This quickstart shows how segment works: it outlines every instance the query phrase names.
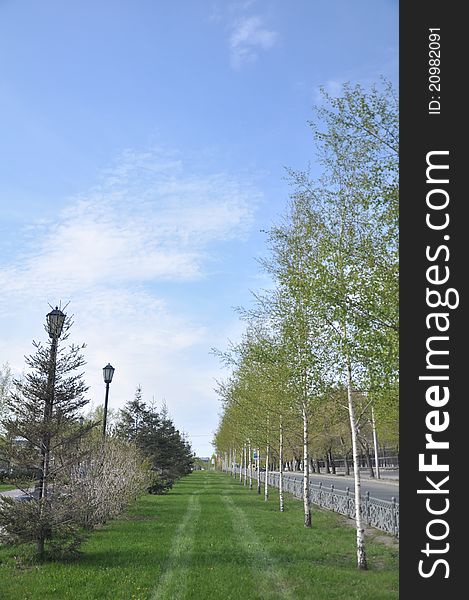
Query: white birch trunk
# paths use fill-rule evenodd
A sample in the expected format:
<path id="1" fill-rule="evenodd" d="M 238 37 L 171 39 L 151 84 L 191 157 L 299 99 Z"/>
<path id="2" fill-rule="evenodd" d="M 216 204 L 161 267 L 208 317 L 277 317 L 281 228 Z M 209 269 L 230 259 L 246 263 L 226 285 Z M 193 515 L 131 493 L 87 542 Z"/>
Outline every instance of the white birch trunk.
<path id="1" fill-rule="evenodd" d="M 252 452 L 251 443 L 249 440 L 248 444 L 249 456 L 249 461 L 248 465 L 249 471 L 249 488 L 251 491 L 253 486 L 252 479 Z"/>
<path id="2" fill-rule="evenodd" d="M 270 431 L 270 418 L 267 410 L 266 419 L 266 440 L 267 438 L 266 447 L 265 472 L 264 491 L 264 500 L 268 502 L 268 475 L 269 471 L 270 449 L 269 441 Z"/>
<path id="3" fill-rule="evenodd" d="M 357 551 L 357 567 L 363 570 L 367 569 L 367 565 L 365 547 L 365 539 L 360 508 L 361 506 L 361 499 L 360 495 L 361 487 L 360 473 L 358 461 L 358 450 L 356 426 L 352 390 L 352 379 L 350 359 L 347 356 L 347 391 L 352 443 L 354 474 L 355 496 L 355 511 L 356 529 Z"/>
<path id="4" fill-rule="evenodd" d="M 280 512 L 284 512 L 284 503 L 283 480 L 283 426 L 282 417 L 280 417 L 279 436 L 279 492 Z"/>
<path id="5" fill-rule="evenodd" d="M 373 405 L 371 408 L 372 423 L 373 439 L 373 440 L 375 460 L 375 468 L 376 476 L 379 480 L 380 476 L 379 460 L 378 453 L 378 447 L 376 427 L 375 421 L 374 410 Z"/>
<path id="6" fill-rule="evenodd" d="M 257 448 L 256 468 L 257 474 L 257 492 L 260 496 L 261 492 L 261 487 L 260 468 L 260 448 Z"/>
<path id="7" fill-rule="evenodd" d="M 306 407 L 307 406 L 303 405 L 303 489 L 304 511 L 304 526 L 308 528 L 311 527 L 311 509 L 310 500 L 309 477 L 309 469 L 308 465 L 309 461 L 308 434 L 308 419 Z"/>
<path id="8" fill-rule="evenodd" d="M 244 444 L 243 451 L 243 463 L 244 477 L 244 481 L 243 483 L 245 487 L 247 484 L 247 459 L 246 444 Z"/>

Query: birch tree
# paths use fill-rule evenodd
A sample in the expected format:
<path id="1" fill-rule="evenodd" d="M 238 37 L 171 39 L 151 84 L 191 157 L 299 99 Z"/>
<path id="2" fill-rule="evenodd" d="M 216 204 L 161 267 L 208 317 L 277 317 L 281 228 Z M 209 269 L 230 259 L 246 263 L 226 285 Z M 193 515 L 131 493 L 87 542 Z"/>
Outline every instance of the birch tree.
<path id="1" fill-rule="evenodd" d="M 219 452 L 225 447 L 229 439 L 243 431 L 244 440 L 257 439 L 258 445 L 266 447 L 264 499 L 269 500 L 268 482 L 270 463 L 275 454 L 278 458 L 280 474 L 280 510 L 284 511 L 283 480 L 283 433 L 285 414 L 288 410 L 287 377 L 288 368 L 278 340 L 259 325 L 259 314 L 255 318 L 251 313 L 248 329 L 241 343 L 231 347 L 227 353 L 216 352 L 226 364 L 233 368 L 233 374 L 229 381 L 219 385 L 217 391 L 224 403 L 224 410 L 216 438 L 216 445 Z M 245 440 L 242 445 L 242 454 L 244 458 L 248 453 Z M 279 430 L 277 446 L 274 435 L 275 430 Z M 247 466 L 244 466 L 245 484 L 247 477 Z"/>
<path id="2" fill-rule="evenodd" d="M 367 565 L 360 509 L 360 473 L 358 467 L 357 424 L 354 396 L 363 387 L 389 389 L 395 383 L 397 375 L 397 214 L 397 111 L 389 85 L 383 94 L 374 89 L 368 93 L 358 86 L 352 87 L 345 85 L 341 98 L 332 98 L 325 93 L 326 104 L 319 109 L 313 128 L 318 144 L 319 158 L 325 172 L 319 181 L 311 181 L 306 173 L 291 173 L 295 188 L 288 225 L 274 232 L 277 254 L 285 263 L 287 256 L 284 249 L 294 247 L 299 231 L 305 240 L 302 275 L 309 283 L 309 300 L 327 338 L 338 380 L 343 382 L 347 391 L 347 406 L 349 414 L 354 465 L 358 568 L 365 569 Z"/>

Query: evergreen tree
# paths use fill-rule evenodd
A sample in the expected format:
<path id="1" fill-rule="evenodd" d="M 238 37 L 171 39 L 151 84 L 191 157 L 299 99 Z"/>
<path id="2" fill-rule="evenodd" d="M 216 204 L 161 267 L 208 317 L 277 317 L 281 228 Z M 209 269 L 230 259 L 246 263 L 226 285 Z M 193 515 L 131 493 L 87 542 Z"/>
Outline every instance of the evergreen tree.
<path id="1" fill-rule="evenodd" d="M 131 442 L 137 443 L 142 434 L 143 428 L 148 428 L 149 414 L 145 404 L 142 399 L 142 390 L 140 384 L 136 390 L 134 399 L 127 402 L 123 409 L 120 410 L 118 421 L 116 427 L 116 435 Z"/>
<path id="2" fill-rule="evenodd" d="M 0 525 L 8 538 L 18 541 L 36 541 L 39 556 L 44 554 L 46 541 L 60 548 L 77 546 L 79 539 L 78 529 L 79 509 L 70 490 L 70 470 L 81 461 L 80 440 L 94 425 L 80 423 L 80 411 L 89 401 L 85 396 L 87 389 L 80 368 L 85 364 L 81 351 L 84 346 L 73 345 L 66 347 L 63 343 L 68 339 L 72 321 L 67 317 L 59 339 L 50 339 L 48 343 L 32 342 L 36 352 L 25 359 L 29 371 L 20 379 L 15 379 L 7 401 L 8 416 L 2 420 L 6 434 L 13 442 L 6 447 L 8 459 L 18 486 L 30 496 L 30 502 L 20 503 L 7 498 L 0 504 Z M 34 485 L 35 493 L 31 494 L 30 490 Z"/>
<path id="3" fill-rule="evenodd" d="M 149 493 L 162 494 L 167 492 L 177 479 L 191 472 L 193 465 L 193 454 L 190 446 L 176 429 L 164 404 L 160 414 L 153 406 L 148 407 L 142 399 L 142 391 L 140 385 L 136 391 L 134 399 L 126 403 L 125 407 L 120 412 L 120 417 L 115 430 L 117 436 L 135 444 L 150 463 L 153 476 L 151 483 L 148 488 Z"/>
<path id="4" fill-rule="evenodd" d="M 180 433 L 175 427 L 167 411 L 166 406 L 164 406 L 160 414 L 160 426 L 158 430 L 155 429 L 153 438 L 149 438 L 149 446 L 152 450 L 155 471 L 159 474 L 161 482 L 166 482 L 170 487 L 174 481 L 191 472 L 193 465 L 193 455 L 190 446 L 183 438 Z"/>

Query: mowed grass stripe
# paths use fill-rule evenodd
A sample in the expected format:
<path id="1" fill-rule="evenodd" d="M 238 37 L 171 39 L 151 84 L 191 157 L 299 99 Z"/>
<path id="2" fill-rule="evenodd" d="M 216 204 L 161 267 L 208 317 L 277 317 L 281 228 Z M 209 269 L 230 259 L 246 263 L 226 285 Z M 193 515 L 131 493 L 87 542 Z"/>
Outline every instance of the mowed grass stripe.
<path id="1" fill-rule="evenodd" d="M 255 591 L 249 561 L 249 557 L 237 542 L 237 535 L 228 511 L 222 499 L 222 493 L 229 481 L 221 474 L 210 472 L 194 473 L 190 479 L 201 482 L 201 514 L 196 533 L 191 575 L 186 600 L 256 600 L 260 598 Z"/>
<path id="2" fill-rule="evenodd" d="M 278 564 L 266 550 L 256 534 L 251 528 L 247 517 L 244 511 L 239 507 L 235 505 L 232 498 L 228 495 L 223 495 L 222 499 L 231 516 L 232 522 L 237 534 L 237 540 L 248 557 L 249 562 L 253 577 L 253 581 L 258 588 L 258 591 L 262 598 L 269 599 L 276 599 L 295 600 L 293 593 L 288 587 L 287 579 Z"/>
<path id="3" fill-rule="evenodd" d="M 156 587 L 151 595 L 151 600 L 182 600 L 185 596 L 189 576 L 194 545 L 194 536 L 201 510 L 199 498 L 197 493 L 193 492 L 189 499 L 186 513 L 176 532 L 167 565 L 166 565 L 161 578 Z"/>

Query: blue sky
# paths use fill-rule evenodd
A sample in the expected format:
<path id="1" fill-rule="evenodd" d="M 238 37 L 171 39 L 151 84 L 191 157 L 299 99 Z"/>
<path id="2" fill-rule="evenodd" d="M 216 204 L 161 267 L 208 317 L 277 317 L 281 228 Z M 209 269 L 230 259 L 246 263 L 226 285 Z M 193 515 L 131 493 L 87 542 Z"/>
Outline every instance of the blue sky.
<path id="1" fill-rule="evenodd" d="M 255 259 L 265 254 L 265 234 L 261 232 L 279 220 L 289 196 L 284 167 L 316 170 L 312 136 L 308 127 L 321 85 L 335 93 L 345 81 L 370 85 L 384 75 L 396 84 L 398 75 L 398 9 L 396 0 L 213 1 L 209 0 L 41 0 L 0 0 L 0 303 L 0 365 L 8 361 L 17 374 L 24 368 L 24 355 L 32 352 L 31 339 L 44 339 L 43 322 L 50 305 L 70 303 L 68 311 L 74 314 L 73 342 L 86 342 L 86 377 L 93 406 L 103 403 L 102 367 L 109 361 L 117 368 L 110 392 L 110 408 L 121 408 L 141 383 L 144 400 L 166 401 L 176 426 L 187 433 L 197 454 L 210 455 L 220 407 L 213 388 L 224 372 L 209 350 L 240 338 L 242 327 L 232 307 L 251 304 L 250 291 L 270 285 Z"/>

